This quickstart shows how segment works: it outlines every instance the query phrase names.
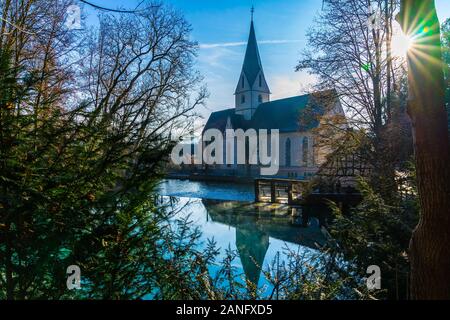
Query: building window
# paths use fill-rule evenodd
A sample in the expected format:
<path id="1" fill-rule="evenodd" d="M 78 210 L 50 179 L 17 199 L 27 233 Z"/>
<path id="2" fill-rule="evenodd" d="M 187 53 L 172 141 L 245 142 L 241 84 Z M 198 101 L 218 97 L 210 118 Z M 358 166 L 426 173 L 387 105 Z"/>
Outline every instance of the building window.
<path id="1" fill-rule="evenodd" d="M 286 166 L 289 167 L 291 166 L 291 140 L 288 138 L 286 142 L 286 148 L 285 150 L 286 154 Z"/>
<path id="2" fill-rule="evenodd" d="M 248 165 L 250 164 L 250 139 L 249 137 L 245 137 L 245 164 Z"/>
<path id="3" fill-rule="evenodd" d="M 246 99 L 245 100 L 245 95 L 242 95 L 241 98 L 241 104 L 244 104 Z"/>
<path id="4" fill-rule="evenodd" d="M 307 137 L 304 137 L 303 140 L 302 147 L 303 163 L 306 168 L 308 166 L 309 150 L 309 141 Z"/>
<path id="5" fill-rule="evenodd" d="M 242 88 L 246 87 L 245 86 L 245 81 L 244 76 L 242 76 L 241 83 Z"/>
<path id="6" fill-rule="evenodd" d="M 262 87 L 262 77 L 263 76 L 259 75 L 259 87 Z"/>
<path id="7" fill-rule="evenodd" d="M 313 138 L 311 138 L 311 143 L 312 149 L 311 160 L 312 166 L 315 166 L 318 158 L 318 150 L 315 145 L 315 142 Z"/>
<path id="8" fill-rule="evenodd" d="M 260 103 L 264 102 L 263 101 L 262 95 L 259 95 L 258 98 L 258 102 Z"/>

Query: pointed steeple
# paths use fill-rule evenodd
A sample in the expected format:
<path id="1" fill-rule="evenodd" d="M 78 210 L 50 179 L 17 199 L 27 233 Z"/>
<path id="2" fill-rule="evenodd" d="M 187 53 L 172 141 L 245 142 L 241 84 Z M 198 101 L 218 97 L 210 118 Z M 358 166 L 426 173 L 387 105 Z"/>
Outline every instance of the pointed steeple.
<path id="1" fill-rule="evenodd" d="M 236 100 L 236 113 L 244 115 L 247 120 L 251 119 L 258 106 L 262 103 L 270 101 L 270 90 L 267 84 L 264 74 L 257 42 L 253 18 L 254 13 L 254 9 L 252 6 L 251 15 L 251 20 L 250 31 L 243 65 L 241 75 L 235 92 Z"/>
<path id="2" fill-rule="evenodd" d="M 251 21 L 250 32 L 243 67 L 243 71 L 247 77 L 250 85 L 253 86 L 258 75 L 261 70 L 262 72 L 262 65 L 261 61 L 257 42 L 256 37 L 253 20 Z"/>

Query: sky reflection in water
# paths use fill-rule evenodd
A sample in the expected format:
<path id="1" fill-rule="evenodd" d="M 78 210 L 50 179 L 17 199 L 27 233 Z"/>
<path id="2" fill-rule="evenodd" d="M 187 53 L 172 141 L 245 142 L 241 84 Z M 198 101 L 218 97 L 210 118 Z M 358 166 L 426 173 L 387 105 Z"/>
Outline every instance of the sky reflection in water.
<path id="1" fill-rule="evenodd" d="M 267 269 L 280 251 L 280 263 L 287 257 L 283 254 L 287 249 L 300 254 L 311 255 L 317 253 L 317 244 L 323 244 L 325 240 L 320 227 L 325 217 L 312 208 L 301 208 L 295 211 L 284 205 L 255 204 L 251 202 L 254 198 L 253 185 L 239 185 L 220 183 L 211 183 L 171 180 L 167 180 L 160 187 L 160 195 L 174 197 L 179 200 L 177 206 L 186 206 L 175 218 L 182 218 L 189 215 L 195 226 L 199 227 L 202 232 L 201 247 L 206 246 L 207 240 L 214 238 L 221 252 L 218 262 L 225 258 L 225 249 L 237 250 L 239 258 L 234 261 L 234 267 L 246 278 L 254 283 L 258 282 L 260 289 L 266 285 L 269 291 L 270 286 L 257 265 Z M 213 273 L 218 270 L 218 266 L 210 266 Z"/>

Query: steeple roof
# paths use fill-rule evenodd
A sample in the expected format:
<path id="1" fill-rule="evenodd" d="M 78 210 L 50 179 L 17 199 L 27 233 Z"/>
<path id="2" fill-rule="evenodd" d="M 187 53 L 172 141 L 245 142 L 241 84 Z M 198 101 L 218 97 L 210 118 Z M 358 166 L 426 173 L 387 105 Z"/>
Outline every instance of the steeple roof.
<path id="1" fill-rule="evenodd" d="M 255 82 L 257 77 L 260 71 L 262 71 L 262 65 L 261 61 L 255 33 L 253 20 L 251 21 L 250 32 L 243 67 L 243 71 L 245 74 L 251 87 Z"/>

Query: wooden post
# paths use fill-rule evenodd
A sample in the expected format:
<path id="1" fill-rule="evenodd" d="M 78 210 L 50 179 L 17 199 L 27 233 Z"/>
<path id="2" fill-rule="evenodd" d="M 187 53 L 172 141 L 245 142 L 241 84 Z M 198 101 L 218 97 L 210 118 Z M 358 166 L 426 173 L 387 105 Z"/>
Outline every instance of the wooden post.
<path id="1" fill-rule="evenodd" d="M 255 179 L 255 200 L 258 204 L 260 201 L 260 181 L 259 179 Z"/>
<path id="2" fill-rule="evenodd" d="M 291 182 L 293 181 L 289 182 L 288 191 L 288 204 L 291 205 L 293 204 L 293 182 Z"/>
<path id="3" fill-rule="evenodd" d="M 271 201 L 272 203 L 276 203 L 276 185 L 275 181 L 272 180 L 271 183 Z"/>

